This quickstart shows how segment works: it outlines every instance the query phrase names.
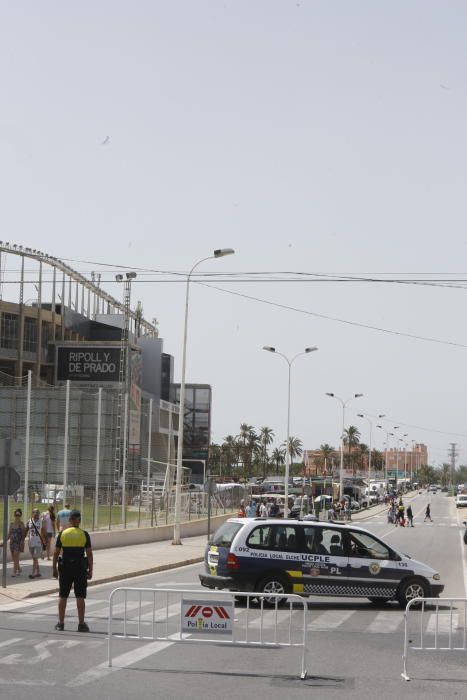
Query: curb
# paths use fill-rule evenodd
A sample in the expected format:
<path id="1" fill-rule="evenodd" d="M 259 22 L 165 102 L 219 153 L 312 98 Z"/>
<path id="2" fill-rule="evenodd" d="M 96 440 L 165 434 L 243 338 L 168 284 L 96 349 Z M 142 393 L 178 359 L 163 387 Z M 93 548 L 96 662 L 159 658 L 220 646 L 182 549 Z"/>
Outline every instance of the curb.
<path id="1" fill-rule="evenodd" d="M 148 574 L 161 572 L 205 561 L 203 556 L 172 563 L 171 563 L 136 571 L 126 572 L 124 573 L 89 581 L 88 585 L 89 587 L 126 579 L 133 578 Z M 21 598 L 17 598 L 16 600 L 23 600 L 46 595 L 50 595 L 58 592 L 58 585 L 46 590 L 34 591 L 28 593 Z"/>

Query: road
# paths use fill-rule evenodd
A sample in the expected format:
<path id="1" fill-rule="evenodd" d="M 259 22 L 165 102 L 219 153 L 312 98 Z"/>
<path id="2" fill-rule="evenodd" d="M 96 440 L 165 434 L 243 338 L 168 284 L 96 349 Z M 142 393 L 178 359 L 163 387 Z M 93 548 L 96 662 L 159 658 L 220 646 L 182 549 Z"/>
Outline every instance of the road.
<path id="1" fill-rule="evenodd" d="M 3 607 L 0 619 L 0 680 L 2 699 L 29 700 L 32 691 L 36 700 L 103 697 L 141 699 L 155 696 L 176 700 L 218 698 L 222 693 L 231 700 L 253 696 L 265 700 L 305 698 L 312 694 L 316 698 L 384 698 L 392 696 L 414 698 L 464 697 L 467 674 L 464 652 L 414 652 L 410 659 L 413 681 L 407 684 L 401 679 L 403 639 L 403 613 L 395 603 L 377 609 L 367 600 L 316 598 L 309 601 L 309 677 L 305 682 L 298 679 L 300 654 L 298 649 L 250 649 L 155 641 L 115 641 L 113 668 L 107 667 L 107 639 L 108 597 L 115 584 L 92 587 L 89 591 L 87 619 L 92 630 L 89 635 L 77 634 L 74 600 L 70 599 L 65 633 L 53 631 L 56 620 L 56 597 L 49 596 Z M 431 496 L 423 494 L 412 499 L 415 528 L 397 528 L 387 524 L 385 515 L 374 516 L 359 524 L 383 538 L 392 546 L 439 569 L 445 584 L 444 597 L 467 597 L 467 568 L 460 524 L 467 512 L 456 511 L 453 501 L 442 494 Z M 199 590 L 197 574 L 201 567 L 193 565 L 179 569 L 129 580 L 120 586 Z M 179 612 L 174 596 L 169 602 L 170 633 L 178 628 Z M 428 498 L 432 505 L 433 523 L 423 523 L 423 516 Z M 264 622 L 265 634 L 272 634 L 274 612 L 268 612 Z M 245 619 L 246 610 L 236 609 L 238 625 Z M 147 605 L 142 611 L 148 625 L 152 616 Z M 137 613 L 137 602 L 129 601 L 127 611 Z M 462 631 L 462 617 L 455 613 L 458 632 Z M 427 614 L 426 629 L 433 627 L 433 619 Z M 121 619 L 123 606 L 116 608 L 116 617 Z M 164 601 L 156 615 L 163 616 Z"/>

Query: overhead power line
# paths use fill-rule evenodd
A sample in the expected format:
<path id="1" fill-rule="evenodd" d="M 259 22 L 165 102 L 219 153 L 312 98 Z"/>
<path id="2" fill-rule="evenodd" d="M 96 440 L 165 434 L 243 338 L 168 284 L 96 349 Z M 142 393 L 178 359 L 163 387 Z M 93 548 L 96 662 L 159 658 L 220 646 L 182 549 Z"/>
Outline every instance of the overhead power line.
<path id="1" fill-rule="evenodd" d="M 388 329 L 372 325 L 344 319 L 337 317 L 303 309 L 256 297 L 228 289 L 224 289 L 211 284 L 194 280 L 194 283 L 228 294 L 278 308 L 302 314 L 352 326 L 396 336 L 409 338 L 421 341 L 467 349 L 467 344 L 430 337 L 417 335 L 391 329 Z"/>

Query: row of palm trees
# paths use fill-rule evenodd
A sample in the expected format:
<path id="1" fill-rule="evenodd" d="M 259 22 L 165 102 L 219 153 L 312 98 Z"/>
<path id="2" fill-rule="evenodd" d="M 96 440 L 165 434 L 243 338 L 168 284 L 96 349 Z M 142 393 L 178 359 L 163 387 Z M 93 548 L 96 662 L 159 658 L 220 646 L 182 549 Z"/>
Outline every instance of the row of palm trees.
<path id="1" fill-rule="evenodd" d="M 272 472 L 278 474 L 283 473 L 286 453 L 286 445 L 284 441 L 280 446 L 272 448 L 275 436 L 273 429 L 266 426 L 257 429 L 246 423 L 241 423 L 238 435 L 227 435 L 221 444 L 214 443 L 210 444 L 209 459 L 211 472 L 229 476 L 236 476 L 266 475 Z M 355 474 L 358 469 L 363 469 L 367 466 L 369 449 L 367 445 L 360 442 L 360 433 L 357 427 L 349 426 L 344 432 L 344 466 Z M 337 466 L 338 450 L 326 443 L 320 446 L 320 454 L 315 460 L 317 471 L 331 473 Z M 289 451 L 291 464 L 303 455 L 302 440 L 290 436 Z M 372 449 L 372 468 L 382 470 L 384 461 L 382 453 Z M 290 473 L 301 472 L 301 466 L 295 464 Z"/>
<path id="2" fill-rule="evenodd" d="M 225 475 L 258 475 L 266 476 L 272 469 L 278 475 L 284 467 L 286 455 L 286 440 L 279 447 L 271 448 L 274 441 L 275 434 L 272 428 L 263 425 L 259 430 L 246 423 L 241 423 L 238 435 L 227 435 L 221 444 L 212 443 L 210 447 L 209 456 L 210 469 L 212 473 L 219 473 Z M 303 452 L 302 440 L 290 436 L 288 448 L 291 462 L 300 457 Z"/>

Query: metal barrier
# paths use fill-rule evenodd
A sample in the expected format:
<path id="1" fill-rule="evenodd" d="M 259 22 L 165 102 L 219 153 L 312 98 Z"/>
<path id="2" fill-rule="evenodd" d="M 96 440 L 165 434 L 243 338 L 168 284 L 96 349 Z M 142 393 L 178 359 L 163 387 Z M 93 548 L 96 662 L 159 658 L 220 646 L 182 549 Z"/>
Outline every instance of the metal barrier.
<path id="1" fill-rule="evenodd" d="M 173 643 L 201 643 L 241 647 L 270 648 L 292 647 L 301 649 L 300 679 L 306 679 L 307 629 L 308 609 L 306 599 L 298 595 L 287 595 L 285 607 L 281 604 L 285 599 L 283 594 L 262 594 L 246 592 L 211 591 L 120 587 L 111 591 L 109 603 L 108 640 L 108 666 L 112 667 L 113 643 L 115 639 L 166 641 Z M 121 598 L 117 605 L 115 598 Z M 255 606 L 251 604 L 253 600 L 257 601 Z"/>
<path id="2" fill-rule="evenodd" d="M 466 636 L 467 620 L 467 598 L 415 598 L 407 604 L 404 616 L 404 638 L 403 671 L 401 675 L 406 681 L 410 680 L 408 672 L 408 658 L 409 650 L 416 651 L 467 651 L 467 640 Z M 411 613 L 420 615 L 416 627 L 409 628 L 409 615 Z M 434 609 L 426 609 L 428 605 L 434 605 Z M 413 644 L 414 637 L 418 645 Z"/>

